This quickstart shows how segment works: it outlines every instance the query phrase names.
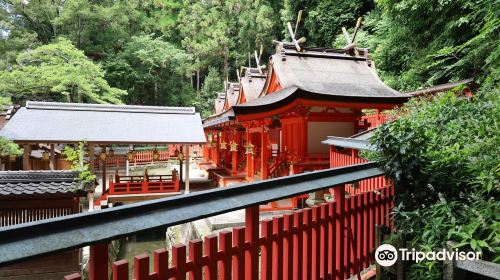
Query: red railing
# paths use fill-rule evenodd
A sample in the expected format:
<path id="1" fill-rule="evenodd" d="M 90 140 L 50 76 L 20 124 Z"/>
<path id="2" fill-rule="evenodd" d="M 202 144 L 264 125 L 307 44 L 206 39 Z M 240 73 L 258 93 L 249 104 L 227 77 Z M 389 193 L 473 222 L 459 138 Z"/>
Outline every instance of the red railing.
<path id="1" fill-rule="evenodd" d="M 347 166 L 355 164 L 365 163 L 368 161 L 364 159 L 357 157 L 353 157 L 353 156 L 334 151 L 330 153 L 330 167 L 334 168 L 339 167 Z"/>
<path id="2" fill-rule="evenodd" d="M 376 127 L 385 123 L 389 120 L 389 115 L 385 114 L 381 114 L 377 115 L 378 114 L 375 114 L 371 115 L 366 115 L 361 117 L 362 122 L 363 121 L 366 121 L 368 124 L 366 128 L 368 128 L 367 129 Z"/>
<path id="3" fill-rule="evenodd" d="M 392 226 L 388 215 L 393 205 L 394 187 L 380 187 L 376 193 L 368 192 L 344 198 L 342 188 L 336 188 L 336 201 L 325 203 L 271 219 L 263 220 L 260 224 L 261 231 L 259 236 L 258 206 L 247 209 L 245 227 L 237 227 L 229 231 L 223 231 L 216 235 L 210 235 L 201 240 L 191 240 L 188 245 L 173 245 L 172 250 L 172 262 L 169 266 L 169 251 L 160 248 L 153 253 L 154 270 L 149 272 L 149 256 L 145 254 L 134 257 L 134 280 L 155 279 L 186 279 L 186 274 L 192 279 L 344 279 L 360 273 L 374 262 L 373 255 L 375 244 L 375 225 Z M 99 272 L 91 271 L 89 275 L 107 275 L 107 255 L 96 250 L 107 252 L 107 246 L 93 245 L 91 251 L 91 258 L 101 256 L 99 263 L 91 263 L 91 269 L 106 269 Z M 129 264 L 125 259 L 112 263 L 113 280 L 129 280 Z M 77 273 L 65 277 L 65 279 L 82 279 Z"/>
<path id="4" fill-rule="evenodd" d="M 389 181 L 382 176 L 373 178 L 367 179 L 351 184 L 347 184 L 345 187 L 345 191 L 352 195 L 376 190 L 377 188 L 384 187 L 389 185 Z M 334 168 L 346 166 L 369 162 L 365 159 L 361 158 L 350 155 L 344 154 L 336 151 L 330 152 L 330 167 Z"/>
<path id="5" fill-rule="evenodd" d="M 153 162 L 153 151 L 137 151 L 133 161 L 131 161 L 131 164 L 136 163 L 149 163 Z M 120 165 L 125 165 L 127 160 L 126 155 L 117 155 L 113 156 L 108 156 L 105 163 L 109 166 Z M 162 150 L 158 152 L 160 156 L 158 161 L 168 161 L 170 158 L 170 152 L 166 150 Z M 98 167 L 102 165 L 102 162 L 97 156 L 94 160 L 94 167 Z"/>
<path id="6" fill-rule="evenodd" d="M 288 162 L 289 162 L 289 158 L 287 153 L 279 153 L 273 160 L 269 166 L 269 171 L 268 173 L 271 178 L 275 176 L 275 175 L 280 176 L 282 175 L 280 174 L 274 174 L 278 169 Z"/>
<path id="7" fill-rule="evenodd" d="M 144 151 L 136 151 L 135 153 L 134 160 L 129 163 L 133 164 L 136 163 L 140 164 L 145 163 L 149 163 L 153 162 L 153 150 L 146 150 Z M 170 158 L 175 156 L 174 154 L 175 150 L 181 150 L 180 145 L 170 145 L 168 150 L 158 150 L 159 154 L 159 159 L 156 161 L 166 161 L 170 160 Z M 125 165 L 127 159 L 125 154 L 116 154 L 113 156 L 108 156 L 105 163 L 109 166 L 121 165 Z M 200 155 L 201 147 L 196 145 L 190 147 L 190 153 L 192 156 L 196 156 Z M 102 165 L 102 161 L 97 156 L 94 160 L 94 166 L 98 167 Z"/>
<path id="8" fill-rule="evenodd" d="M 301 158 L 300 156 L 299 162 L 307 162 L 305 163 L 312 162 L 317 162 L 328 161 L 329 159 L 329 154 L 326 152 L 311 152 L 306 154 L 304 154 Z"/>
<path id="9" fill-rule="evenodd" d="M 154 193 L 175 192 L 179 192 L 180 188 L 179 185 L 179 181 L 176 175 L 150 175 L 146 176 L 115 176 L 115 181 L 111 181 L 109 184 L 109 188 L 108 195 L 127 194 L 139 194 Z"/>

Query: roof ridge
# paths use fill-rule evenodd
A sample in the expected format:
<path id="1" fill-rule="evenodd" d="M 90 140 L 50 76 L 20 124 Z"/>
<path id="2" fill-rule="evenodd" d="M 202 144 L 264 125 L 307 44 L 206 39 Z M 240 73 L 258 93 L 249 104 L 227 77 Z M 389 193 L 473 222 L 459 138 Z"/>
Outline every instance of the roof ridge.
<path id="1" fill-rule="evenodd" d="M 76 180 L 78 176 L 78 172 L 74 171 L 50 171 L 44 170 L 42 171 L 0 171 L 0 183 L 7 183 L 30 182 L 72 182 Z"/>
<path id="2" fill-rule="evenodd" d="M 26 101 L 26 109 L 53 110 L 80 111 L 92 111 L 115 112 L 149 113 L 179 114 L 195 114 L 195 107 L 179 107 L 157 106 L 131 105 L 98 104 L 72 103 L 52 102 Z"/>

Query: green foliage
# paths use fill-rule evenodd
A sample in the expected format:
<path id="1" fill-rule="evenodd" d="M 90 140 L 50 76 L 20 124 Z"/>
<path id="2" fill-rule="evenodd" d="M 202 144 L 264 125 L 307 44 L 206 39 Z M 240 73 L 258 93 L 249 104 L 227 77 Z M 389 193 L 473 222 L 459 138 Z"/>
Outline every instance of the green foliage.
<path id="1" fill-rule="evenodd" d="M 86 148 L 87 142 L 80 142 L 77 147 L 73 148 L 66 146 L 63 151 L 63 153 L 68 161 L 71 162 L 71 169 L 79 173 L 78 181 L 81 182 L 81 186 L 83 190 L 88 191 L 93 191 L 95 186 L 95 182 L 96 176 L 91 171 L 89 163 L 87 163 L 85 159 L 86 155 Z"/>
<path id="2" fill-rule="evenodd" d="M 162 38 L 154 38 L 151 36 L 133 36 L 129 42 L 125 45 L 123 51 L 120 52 L 106 60 L 104 66 L 107 71 L 106 78 L 113 81 L 113 85 L 121 88 L 125 88 L 129 92 L 128 103 L 135 104 L 158 105 L 183 105 L 187 103 L 180 98 L 187 96 L 192 97 L 193 91 L 186 76 L 192 71 L 192 64 L 193 60 L 191 55 L 169 43 L 162 40 Z"/>
<path id="3" fill-rule="evenodd" d="M 395 179 L 397 205 L 394 212 L 398 230 L 408 233 L 415 247 L 425 251 L 443 247 L 448 240 L 457 241 L 459 249 L 466 250 L 482 251 L 485 259 L 491 260 L 500 253 L 499 195 L 500 191 L 500 162 L 498 158 L 500 151 L 499 142 L 500 96 L 498 91 L 485 90 L 469 100 L 448 93 L 429 99 L 416 99 L 409 102 L 398 113 L 401 118 L 377 129 L 372 140 L 380 152 L 375 155 L 375 159 L 380 161 L 387 175 Z M 414 279 L 436 279 L 440 277 L 440 263 L 428 262 L 414 265 L 410 270 Z"/>
<path id="4" fill-rule="evenodd" d="M 499 36 L 500 19 L 498 13 L 500 2 L 483 0 L 477 1 L 466 0 L 452 1 L 410 0 L 401 1 L 397 0 L 384 0 L 377 2 L 377 8 L 371 14 L 366 28 L 374 34 L 371 46 L 374 60 L 385 81 L 395 88 L 402 90 L 409 90 L 466 78 L 472 78 L 481 83 L 495 84 L 498 80 L 498 69 L 500 53 Z"/>
<path id="5" fill-rule="evenodd" d="M 18 145 L 14 143 L 10 140 L 5 138 L 6 137 L 0 137 L 0 155 L 1 157 L 10 156 L 12 155 L 17 156 L 22 155 L 23 151 L 19 147 Z"/>
<path id="6" fill-rule="evenodd" d="M 83 52 L 77 49 L 67 39 L 59 38 L 56 42 L 40 46 L 33 50 L 24 51 L 17 56 L 17 63 L 11 71 L 0 71 L 0 94 L 13 97 L 18 103 L 28 99 L 39 100 L 48 100 L 60 101 L 65 99 L 68 101 L 108 103 L 121 103 L 120 98 L 127 93 L 122 90 L 110 87 L 104 77 L 104 73 L 101 68 L 86 57 Z"/>
<path id="7" fill-rule="evenodd" d="M 203 118 L 207 117 L 213 113 L 213 102 L 216 96 L 216 93 L 222 91 L 223 87 L 222 80 L 218 72 L 214 67 L 210 67 L 207 75 L 205 79 L 204 84 L 200 93 L 199 100 L 199 104 L 197 104 L 200 112 Z"/>

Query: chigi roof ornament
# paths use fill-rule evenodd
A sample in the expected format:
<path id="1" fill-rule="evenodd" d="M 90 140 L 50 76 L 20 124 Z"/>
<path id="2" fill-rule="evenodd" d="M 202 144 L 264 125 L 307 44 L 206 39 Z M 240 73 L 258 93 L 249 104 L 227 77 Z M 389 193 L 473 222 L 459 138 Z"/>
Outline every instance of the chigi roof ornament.
<path id="1" fill-rule="evenodd" d="M 297 19 L 295 27 L 295 30 L 292 30 L 292 27 L 290 22 L 287 22 L 287 26 L 292 42 L 295 46 L 296 50 L 299 52 L 301 51 L 301 47 L 300 45 L 305 43 L 306 42 L 306 38 L 305 37 L 301 37 L 301 38 L 297 40 L 296 37 L 298 29 L 299 24 L 301 20 L 302 15 L 302 11 L 301 9 L 298 13 Z"/>

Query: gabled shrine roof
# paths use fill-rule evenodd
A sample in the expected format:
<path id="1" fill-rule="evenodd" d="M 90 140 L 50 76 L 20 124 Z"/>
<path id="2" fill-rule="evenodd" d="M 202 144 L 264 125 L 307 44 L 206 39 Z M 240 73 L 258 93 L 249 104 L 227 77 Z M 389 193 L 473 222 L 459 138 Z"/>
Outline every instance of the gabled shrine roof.
<path id="1" fill-rule="evenodd" d="M 173 107 L 95 104 L 40 102 L 28 101 L 25 107 L 21 107 L 18 111 L 0 132 L 0 135 L 19 143 L 75 143 L 83 140 L 98 144 L 201 144 L 206 142 L 200 117 L 193 107 Z"/>
<path id="2" fill-rule="evenodd" d="M 264 87 L 266 80 L 266 76 L 263 72 L 261 75 L 257 68 L 247 68 L 245 75 L 241 79 L 241 86 L 247 102 L 257 99 L 260 95 Z"/>
<path id="3" fill-rule="evenodd" d="M 373 68 L 369 59 L 365 56 L 348 54 L 343 50 L 320 48 L 305 48 L 302 52 L 298 52 L 295 48 L 281 43 L 277 48 L 277 53 L 271 56 L 273 71 L 277 76 L 283 88 L 295 86 L 303 90 L 318 94 L 355 97 L 393 97 L 408 96 L 392 89 L 382 82 Z"/>
<path id="4" fill-rule="evenodd" d="M 85 192 L 79 189 L 81 183 L 77 182 L 78 172 L 70 171 L 0 171 L 0 199 L 44 197 L 50 198 L 63 197 L 69 197 L 84 196 Z"/>
<path id="5" fill-rule="evenodd" d="M 214 101 L 214 114 L 218 114 L 222 113 L 224 109 L 225 99 L 225 93 L 218 93 L 216 98 Z"/>
<path id="6" fill-rule="evenodd" d="M 227 86 L 226 95 L 225 93 L 226 99 L 224 107 L 227 109 L 228 109 L 237 104 L 239 98 L 239 94 L 240 88 L 238 83 L 228 83 Z"/>

